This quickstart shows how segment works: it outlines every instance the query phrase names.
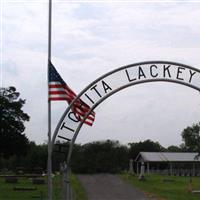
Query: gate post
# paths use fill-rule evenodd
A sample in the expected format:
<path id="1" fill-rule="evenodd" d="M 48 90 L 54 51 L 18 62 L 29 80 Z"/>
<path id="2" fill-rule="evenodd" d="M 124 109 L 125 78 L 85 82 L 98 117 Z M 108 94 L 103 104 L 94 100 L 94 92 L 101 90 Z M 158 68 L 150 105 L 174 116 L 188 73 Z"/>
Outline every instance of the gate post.
<path id="1" fill-rule="evenodd" d="M 64 200 L 71 200 L 71 196 L 70 192 L 71 194 L 70 187 L 69 174 L 69 170 L 67 166 L 66 162 L 64 162 L 60 164 L 61 181 L 61 199 Z"/>

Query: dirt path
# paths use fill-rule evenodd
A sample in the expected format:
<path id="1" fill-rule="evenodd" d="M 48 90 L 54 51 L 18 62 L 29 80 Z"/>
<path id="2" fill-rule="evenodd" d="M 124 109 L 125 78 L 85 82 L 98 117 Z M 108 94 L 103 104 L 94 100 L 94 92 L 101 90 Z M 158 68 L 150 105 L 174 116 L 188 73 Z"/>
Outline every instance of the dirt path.
<path id="1" fill-rule="evenodd" d="M 118 176 L 109 174 L 100 174 L 96 175 L 78 175 L 78 178 L 81 183 L 85 189 L 87 193 L 88 197 L 88 200 L 147 200 L 147 199 L 143 193 L 137 189 L 125 182 L 121 180 Z"/>

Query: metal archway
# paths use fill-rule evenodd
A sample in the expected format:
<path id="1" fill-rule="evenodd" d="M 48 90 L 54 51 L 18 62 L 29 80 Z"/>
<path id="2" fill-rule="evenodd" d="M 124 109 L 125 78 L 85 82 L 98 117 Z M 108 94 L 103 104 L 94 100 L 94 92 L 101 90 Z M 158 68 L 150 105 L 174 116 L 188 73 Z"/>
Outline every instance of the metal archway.
<path id="1" fill-rule="evenodd" d="M 55 138 L 60 138 L 70 142 L 70 146 L 67 157 L 67 165 L 69 168 L 73 146 L 80 130 L 85 120 L 92 111 L 100 104 L 106 99 L 112 95 L 125 88 L 135 85 L 151 82 L 170 82 L 180 84 L 194 89 L 200 91 L 200 70 L 184 64 L 166 61 L 150 61 L 148 62 L 142 62 L 124 66 L 107 73 L 94 81 L 81 91 L 68 107 L 63 114 L 55 130 L 52 140 L 52 147 L 57 139 Z M 85 101 L 90 106 L 90 110 L 86 114 L 83 120 L 77 121 L 72 115 L 71 109 L 75 101 L 80 98 Z M 96 94 L 92 97 L 91 93 Z M 99 86 L 99 90 L 97 89 Z"/>

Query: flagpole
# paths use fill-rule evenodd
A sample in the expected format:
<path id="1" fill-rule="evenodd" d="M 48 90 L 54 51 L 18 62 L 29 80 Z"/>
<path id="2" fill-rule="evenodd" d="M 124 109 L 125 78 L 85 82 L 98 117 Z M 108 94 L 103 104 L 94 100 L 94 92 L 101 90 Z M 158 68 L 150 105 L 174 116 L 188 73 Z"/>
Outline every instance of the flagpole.
<path id="1" fill-rule="evenodd" d="M 48 158 L 47 169 L 48 187 L 48 200 L 52 200 L 52 188 L 53 190 L 52 181 L 52 149 L 51 132 L 51 102 L 48 98 Z M 47 75 L 48 89 L 49 87 L 49 64 L 51 61 L 51 34 L 52 16 L 52 0 L 49 0 L 49 5 L 48 22 L 48 58 Z M 48 92 L 48 96 L 49 98 L 49 90 Z"/>

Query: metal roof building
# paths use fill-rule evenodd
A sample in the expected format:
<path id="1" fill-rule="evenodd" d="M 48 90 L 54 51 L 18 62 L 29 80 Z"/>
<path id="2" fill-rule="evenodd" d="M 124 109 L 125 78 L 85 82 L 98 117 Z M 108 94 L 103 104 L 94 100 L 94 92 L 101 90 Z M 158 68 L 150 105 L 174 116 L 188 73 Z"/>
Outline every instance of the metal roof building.
<path id="1" fill-rule="evenodd" d="M 173 175 L 191 174 L 192 173 L 193 175 L 200 174 L 199 165 L 200 167 L 200 158 L 197 153 L 183 152 L 140 152 L 137 157 L 136 156 L 135 162 L 137 165 L 137 174 L 139 171 L 139 166 L 141 166 L 141 163 L 144 163 L 146 170 L 147 173 L 153 172 L 151 173 L 160 172 L 161 172 L 159 166 L 162 166 L 162 169 L 164 169 L 166 174 Z"/>
<path id="2" fill-rule="evenodd" d="M 144 162 L 198 162 L 200 161 L 200 157 L 196 157 L 198 156 L 198 153 L 180 152 L 140 152 L 136 158 L 135 161 Z"/>

